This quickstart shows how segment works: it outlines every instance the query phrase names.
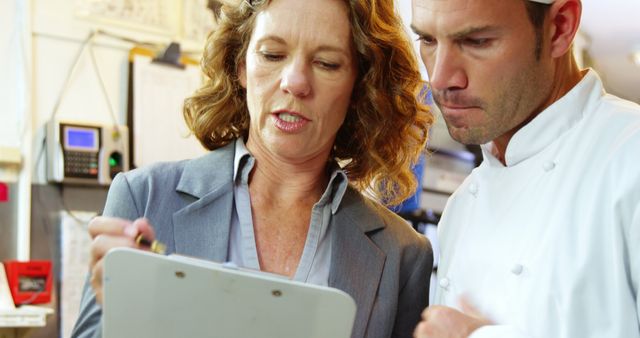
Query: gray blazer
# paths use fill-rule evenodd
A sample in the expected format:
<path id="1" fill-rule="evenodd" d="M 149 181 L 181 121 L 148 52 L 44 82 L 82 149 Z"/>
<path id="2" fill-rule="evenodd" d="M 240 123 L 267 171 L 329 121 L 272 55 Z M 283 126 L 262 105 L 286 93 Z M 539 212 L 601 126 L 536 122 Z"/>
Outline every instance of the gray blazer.
<path id="1" fill-rule="evenodd" d="M 382 206 L 364 197 L 349 186 L 338 210 L 332 218 L 330 226 L 334 227 L 329 286 L 343 290 L 356 300 L 357 313 L 351 338 L 410 338 L 422 311 L 427 305 L 430 276 L 434 256 L 428 241 L 408 226 L 406 222 Z M 215 261 L 226 261 L 233 200 L 233 176 L 234 142 L 226 146 L 194 160 L 159 164 L 118 175 L 112 183 L 103 215 L 133 220 L 145 216 L 154 226 L 157 239 L 167 244 L 168 253 L 179 253 Z M 101 337 L 101 307 L 95 303 L 95 295 L 87 282 L 84 292 L 79 316 L 72 334 L 74 338 Z"/>

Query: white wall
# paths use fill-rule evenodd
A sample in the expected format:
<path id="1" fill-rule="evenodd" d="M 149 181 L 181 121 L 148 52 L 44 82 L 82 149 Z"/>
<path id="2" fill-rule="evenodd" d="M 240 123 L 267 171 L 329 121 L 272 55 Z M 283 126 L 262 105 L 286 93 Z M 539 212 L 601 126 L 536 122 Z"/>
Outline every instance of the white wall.
<path id="1" fill-rule="evenodd" d="M 31 179 L 29 170 L 31 165 L 29 153 L 31 148 L 30 91 L 31 68 L 30 31 L 30 1 L 22 0 L 0 1 L 0 68 L 0 133 L 0 147 L 6 148 L 13 152 L 17 150 L 20 154 L 20 164 L 9 167 L 4 166 L 0 167 L 0 180 L 7 182 L 17 182 L 10 193 L 12 197 L 9 219 L 16 220 L 16 231 L 12 239 L 16 252 L 10 256 L 21 260 L 28 259 L 29 254 Z"/>
<path id="2" fill-rule="evenodd" d="M 27 76 L 26 48 L 24 38 L 25 25 L 24 20 L 25 1 L 16 1 L 0 1 L 0 100 L 1 104 L 0 109 L 0 146 L 18 148 L 21 144 L 21 136 L 26 127 L 24 117 L 25 113 L 26 91 L 25 84 Z"/>
<path id="3" fill-rule="evenodd" d="M 0 5 L 0 110 L 0 147 L 21 150 L 21 165 L 13 168 L 12 179 L 18 181 L 18 198 L 17 217 L 19 230 L 18 239 L 18 259 L 27 259 L 29 254 L 31 183 L 46 183 L 44 171 L 46 159 L 42 148 L 45 123 L 50 119 L 67 77 L 85 40 L 91 31 L 99 29 L 134 40 L 164 46 L 173 41 L 181 42 L 183 49 L 197 52 L 203 46 L 201 41 L 178 39 L 192 31 L 178 26 L 183 17 L 182 4 L 189 3 L 190 15 L 197 14 L 196 20 L 186 20 L 192 29 L 195 23 L 205 22 L 210 19 L 204 16 L 203 0 L 160 1 L 169 23 L 164 31 L 145 31 L 139 26 L 125 25 L 83 18 L 76 11 L 78 3 L 95 3 L 99 1 L 77 0 L 1 0 Z M 98 123 L 110 123 L 112 118 L 88 50 L 84 50 L 60 104 L 56 117 L 73 120 Z M 127 42 L 101 34 L 95 39 L 94 50 L 99 71 L 103 79 L 107 94 L 119 124 L 125 124 L 128 77 L 128 55 L 135 42 Z M 7 180 L 7 170 L 0 166 L 0 180 Z M 153 1 L 138 1 L 133 4 L 154 4 Z M 149 5 L 150 10 L 157 8 Z"/>
<path id="4" fill-rule="evenodd" d="M 46 158 L 41 149 L 45 123 L 53 116 L 56 102 L 61 98 L 55 118 L 94 123 L 108 123 L 112 121 L 109 104 L 112 108 L 119 124 L 126 124 L 126 114 L 128 63 L 128 53 L 134 44 L 98 34 L 91 44 L 86 47 L 78 59 L 78 55 L 92 30 L 103 29 L 109 32 L 141 41 L 150 41 L 162 44 L 170 42 L 170 37 L 147 33 L 106 25 L 78 17 L 74 11 L 75 2 L 67 0 L 33 0 L 33 65 L 34 69 L 33 108 L 34 143 L 33 150 L 34 162 L 38 162 L 38 168 L 34 168 L 33 177 L 34 183 L 46 183 L 44 164 Z M 102 92 L 97 70 L 101 74 L 107 94 L 109 103 Z M 63 94 L 62 92 L 65 82 L 77 60 L 77 65 Z M 93 48 L 97 66 L 96 70 L 91 61 L 90 48 Z"/>
<path id="5" fill-rule="evenodd" d="M 111 123 L 112 117 L 96 71 L 102 76 L 109 101 L 119 124 L 126 124 L 128 77 L 128 61 L 129 51 L 137 43 L 124 41 L 113 36 L 155 44 L 159 50 L 173 41 L 181 42 L 182 52 L 191 52 L 196 59 L 203 46 L 203 30 L 212 28 L 207 24 L 213 22 L 204 0 L 158 1 L 148 0 L 129 3 L 137 10 L 130 16 L 134 21 L 148 16 L 143 13 L 156 13 L 166 24 L 161 27 L 120 21 L 112 18 L 105 18 L 110 13 L 106 10 L 99 13 L 104 17 L 88 17 L 82 14 L 82 5 L 101 4 L 107 1 L 69 0 L 33 0 L 33 65 L 34 69 L 33 106 L 33 125 L 34 135 L 33 158 L 39 164 L 33 171 L 34 183 L 46 183 L 44 163 L 46 159 L 41 151 L 45 124 L 54 115 L 54 108 L 79 52 L 91 31 L 101 30 L 110 34 L 97 34 L 92 45 L 97 63 L 97 71 L 92 63 L 88 46 L 80 57 L 55 114 L 55 118 L 93 123 Z M 124 6 L 124 2 L 112 1 L 113 7 Z"/>
<path id="6" fill-rule="evenodd" d="M 396 9 L 400 15 L 403 21 L 406 30 L 413 44 L 417 57 L 419 61 L 420 71 L 422 75 L 423 79 L 428 80 L 428 75 L 426 69 L 424 65 L 420 59 L 419 48 L 419 43 L 417 40 L 417 35 L 413 33 L 410 27 L 412 18 L 411 11 L 411 4 L 412 0 L 396 0 Z"/>

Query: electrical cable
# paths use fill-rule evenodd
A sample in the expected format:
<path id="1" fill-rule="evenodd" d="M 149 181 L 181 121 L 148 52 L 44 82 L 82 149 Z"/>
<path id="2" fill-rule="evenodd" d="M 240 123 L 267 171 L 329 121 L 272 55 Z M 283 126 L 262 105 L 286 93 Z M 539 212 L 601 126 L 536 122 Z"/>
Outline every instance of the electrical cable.
<path id="1" fill-rule="evenodd" d="M 92 30 L 88 35 L 83 41 L 77 53 L 71 68 L 64 82 L 55 104 L 52 111 L 50 118 L 52 120 L 54 119 L 58 111 L 61 102 L 65 94 L 68 89 L 71 79 L 79 63 L 79 61 L 85 49 L 89 43 L 95 36 L 96 32 Z"/>
<path id="2" fill-rule="evenodd" d="M 79 224 L 83 224 L 84 225 L 88 224 L 93 217 L 92 217 L 88 219 L 83 219 L 74 214 L 68 207 L 64 199 L 64 185 L 62 184 L 56 184 L 57 187 L 59 195 L 60 205 L 65 212 Z"/>
<path id="3" fill-rule="evenodd" d="M 97 30 L 99 31 L 92 30 L 82 42 L 69 71 L 54 105 L 53 110 L 49 119 L 54 120 L 59 110 L 59 107 L 70 85 L 71 80 L 76 70 L 84 51 L 88 46 L 92 66 L 96 74 L 100 88 L 111 117 L 115 132 L 111 136 L 116 140 L 122 140 L 118 124 L 118 120 L 115 114 L 112 103 L 108 94 L 105 84 L 98 66 L 93 48 L 93 44 L 95 37 L 99 34 L 104 34 L 113 37 L 115 36 L 111 34 L 107 34 L 103 31 Z M 45 134 L 42 147 L 45 148 L 46 132 Z M 127 39 L 120 37 L 116 37 L 126 41 L 132 39 Z M 37 160 L 39 161 L 41 155 L 39 155 Z"/>
<path id="4" fill-rule="evenodd" d="M 103 79 L 95 57 L 93 39 L 89 39 L 89 53 L 92 64 L 95 72 L 104 98 L 112 120 L 113 126 L 113 132 L 111 136 L 115 141 L 122 142 L 122 139 L 120 129 L 118 125 L 118 120 L 116 116 L 110 99 Z"/>
<path id="5" fill-rule="evenodd" d="M 114 127 L 117 130 L 118 123 L 117 118 L 115 115 L 113 107 L 107 91 L 96 60 L 94 51 L 93 47 L 93 39 L 90 39 L 89 44 L 89 52 L 91 61 L 97 76 L 100 87 L 105 100 L 106 104 L 111 116 Z"/>

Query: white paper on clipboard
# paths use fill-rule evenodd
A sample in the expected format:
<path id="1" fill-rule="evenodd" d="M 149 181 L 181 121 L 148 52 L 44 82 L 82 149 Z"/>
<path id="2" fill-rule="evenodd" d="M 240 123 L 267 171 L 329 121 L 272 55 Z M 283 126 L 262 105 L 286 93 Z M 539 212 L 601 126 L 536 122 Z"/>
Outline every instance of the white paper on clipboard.
<path id="1" fill-rule="evenodd" d="M 111 251 L 105 256 L 103 319 L 103 338 L 134 338 L 213 337 L 236 338 L 258 337 L 265 338 L 350 338 L 356 310 L 355 302 L 350 296 L 340 290 L 293 281 L 268 274 L 228 268 L 221 264 L 187 257 L 163 256 L 139 250 L 124 248 Z"/>
<path id="2" fill-rule="evenodd" d="M 184 120 L 182 110 L 184 100 L 195 92 L 200 86 L 202 82 L 202 76 L 198 66 L 188 65 L 183 69 L 152 62 L 150 57 L 143 55 L 133 55 L 133 164 L 138 167 L 161 161 L 173 161 L 194 158 L 203 155 L 206 151 L 195 137 L 191 135 Z"/>

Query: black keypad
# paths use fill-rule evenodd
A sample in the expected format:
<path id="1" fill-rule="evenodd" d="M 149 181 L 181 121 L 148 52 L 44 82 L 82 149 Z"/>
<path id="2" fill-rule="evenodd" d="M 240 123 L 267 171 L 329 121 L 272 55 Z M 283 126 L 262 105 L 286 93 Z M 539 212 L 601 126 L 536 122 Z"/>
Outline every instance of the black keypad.
<path id="1" fill-rule="evenodd" d="M 65 162 L 65 167 L 64 169 L 66 177 L 87 178 L 91 178 L 96 179 L 98 176 L 98 152 L 88 152 L 70 151 L 64 151 Z"/>

